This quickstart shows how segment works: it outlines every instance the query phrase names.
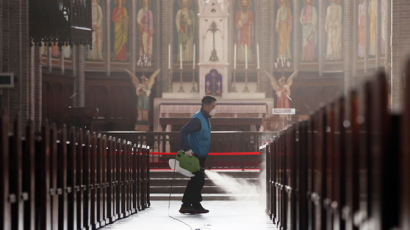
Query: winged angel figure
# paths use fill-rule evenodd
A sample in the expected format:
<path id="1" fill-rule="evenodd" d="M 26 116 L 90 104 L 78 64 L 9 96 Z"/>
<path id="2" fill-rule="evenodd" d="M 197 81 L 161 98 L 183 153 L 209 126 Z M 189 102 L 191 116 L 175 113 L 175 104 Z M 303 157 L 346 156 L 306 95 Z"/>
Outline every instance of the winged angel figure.
<path id="1" fill-rule="evenodd" d="M 276 79 L 273 75 L 266 71 L 264 71 L 267 77 L 270 79 L 271 85 L 276 94 L 277 98 L 276 108 L 290 108 L 290 104 L 289 101 L 292 101 L 291 97 L 291 91 L 290 89 L 293 83 L 294 78 L 298 75 L 298 71 L 293 72 L 287 79 L 283 76 L 278 80 L 276 80 Z"/>
<path id="2" fill-rule="evenodd" d="M 150 96 L 152 87 L 155 83 L 155 80 L 159 73 L 160 73 L 160 69 L 156 70 L 148 79 L 145 75 L 141 76 L 141 82 L 140 80 L 136 75 L 129 70 L 128 69 L 124 69 L 125 72 L 127 72 L 130 78 L 133 85 L 136 89 L 136 94 L 138 98 L 137 108 L 138 110 L 138 116 L 137 120 L 140 121 L 148 121 L 148 116 L 150 108 Z"/>

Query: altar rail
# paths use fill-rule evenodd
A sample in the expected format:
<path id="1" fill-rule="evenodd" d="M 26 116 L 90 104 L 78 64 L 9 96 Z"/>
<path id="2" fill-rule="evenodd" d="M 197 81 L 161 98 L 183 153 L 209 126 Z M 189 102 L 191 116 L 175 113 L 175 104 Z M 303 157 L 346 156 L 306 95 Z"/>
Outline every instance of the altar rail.
<path id="1" fill-rule="evenodd" d="M 308 120 L 295 124 L 282 132 L 269 144 L 262 147 L 267 155 L 266 165 L 267 169 L 267 213 L 280 229 L 370 229 L 374 230 L 389 229 L 410 229 L 409 151 L 410 145 L 410 65 L 409 63 L 404 115 L 391 113 L 388 109 L 388 92 L 386 76 L 383 72 L 357 89 L 352 90 L 346 97 L 342 97 L 315 112 Z"/>
<path id="2" fill-rule="evenodd" d="M 259 146 L 271 141 L 273 136 L 277 134 L 274 132 L 257 132 L 235 131 L 214 131 L 211 135 L 211 140 L 210 153 L 206 164 L 206 168 L 221 169 L 252 169 L 260 168 L 260 164 L 263 156 L 259 152 Z M 177 151 L 181 149 L 179 136 L 179 132 L 149 132 L 127 131 L 113 131 L 109 132 L 103 132 L 103 133 L 125 139 L 151 146 L 150 163 L 150 169 L 165 169 L 169 168 L 168 161 Z"/>
<path id="3" fill-rule="evenodd" d="M 29 122 L 24 128 L 19 122 L 14 122 L 12 129 L 8 128 L 9 123 L 8 118 L 3 115 L 0 122 L 0 230 L 19 229 L 37 229 L 41 230 L 58 229 L 96 229 L 144 209 L 150 206 L 149 164 L 148 163 L 149 147 L 133 143 L 126 140 L 72 128 L 57 129 L 55 125 L 45 124 L 41 129 L 41 133 L 34 134 L 33 124 Z M 24 133 L 19 132 L 24 129 Z"/>

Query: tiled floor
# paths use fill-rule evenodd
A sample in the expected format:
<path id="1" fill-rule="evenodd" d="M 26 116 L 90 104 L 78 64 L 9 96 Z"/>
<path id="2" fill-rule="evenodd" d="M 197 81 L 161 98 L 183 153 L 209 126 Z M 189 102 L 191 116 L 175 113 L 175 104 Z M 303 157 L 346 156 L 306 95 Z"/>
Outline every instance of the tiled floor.
<path id="1" fill-rule="evenodd" d="M 120 220 L 112 225 L 107 226 L 104 230 L 133 230 L 137 229 L 146 230 L 230 230 L 265 230 L 269 229 L 274 230 L 276 229 L 264 211 L 264 205 L 257 201 L 206 201 L 202 202 L 203 206 L 211 211 L 209 213 L 200 215 L 183 215 L 178 212 L 181 202 L 177 201 L 171 201 L 169 213 L 172 217 L 179 219 L 177 220 L 173 219 L 168 216 L 168 201 L 152 201 L 150 208 L 125 219 Z"/>

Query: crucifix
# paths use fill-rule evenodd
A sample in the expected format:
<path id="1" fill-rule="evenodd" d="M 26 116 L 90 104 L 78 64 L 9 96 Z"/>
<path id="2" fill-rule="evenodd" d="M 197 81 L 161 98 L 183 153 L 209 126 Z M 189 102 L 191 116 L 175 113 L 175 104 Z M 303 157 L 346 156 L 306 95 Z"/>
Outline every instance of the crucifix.
<path id="1" fill-rule="evenodd" d="M 212 62 L 218 62 L 219 60 L 219 59 L 217 55 L 215 40 L 215 33 L 219 31 L 218 27 L 217 29 L 217 24 L 214 22 L 213 21 L 210 27 L 207 32 L 211 31 L 213 34 L 213 49 L 209 60 Z"/>

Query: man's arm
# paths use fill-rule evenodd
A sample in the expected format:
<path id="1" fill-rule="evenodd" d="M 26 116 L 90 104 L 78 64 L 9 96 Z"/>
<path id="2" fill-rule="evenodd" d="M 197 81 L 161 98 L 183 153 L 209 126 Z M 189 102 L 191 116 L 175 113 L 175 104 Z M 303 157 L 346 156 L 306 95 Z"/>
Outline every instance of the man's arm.
<path id="1" fill-rule="evenodd" d="M 186 151 L 190 149 L 188 142 L 188 135 L 191 133 L 197 132 L 197 131 L 201 130 L 201 123 L 199 119 L 200 118 L 192 118 L 181 130 L 179 135 L 180 137 L 180 143 L 183 150 Z"/>

